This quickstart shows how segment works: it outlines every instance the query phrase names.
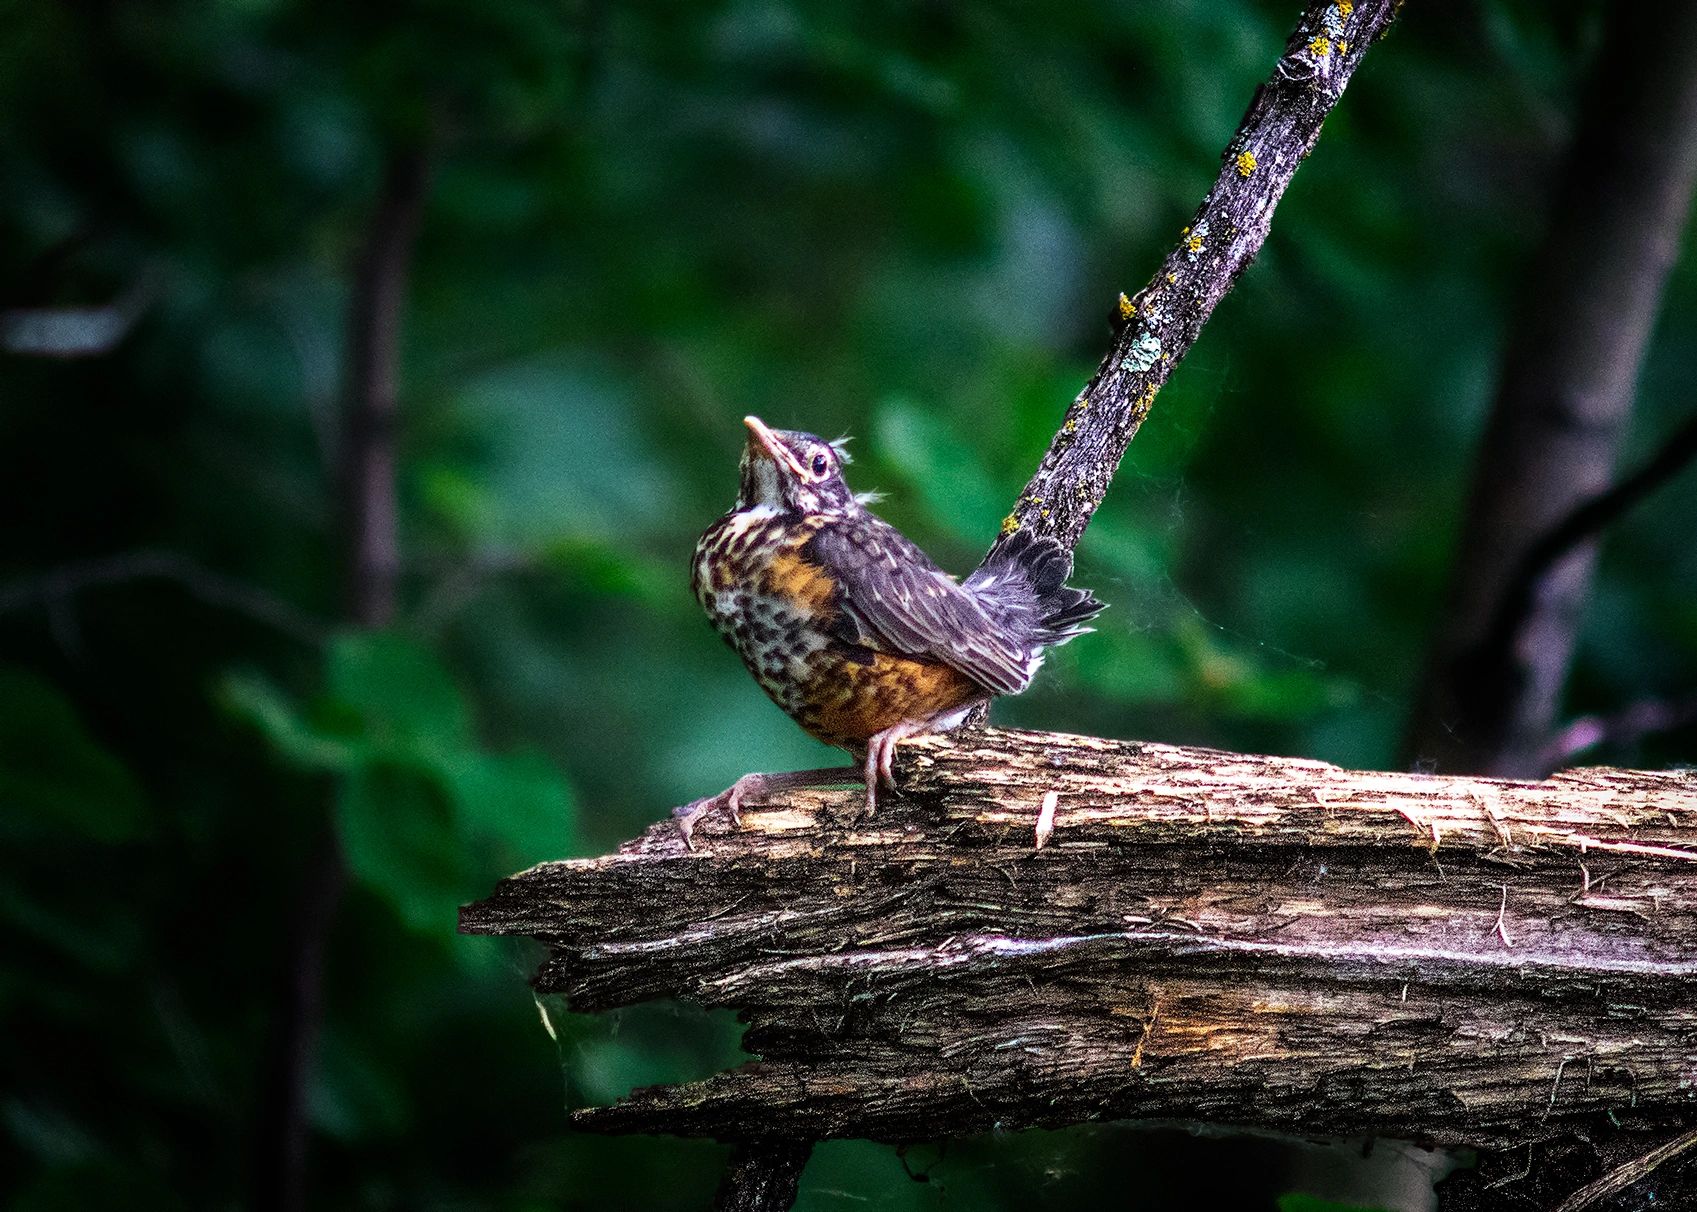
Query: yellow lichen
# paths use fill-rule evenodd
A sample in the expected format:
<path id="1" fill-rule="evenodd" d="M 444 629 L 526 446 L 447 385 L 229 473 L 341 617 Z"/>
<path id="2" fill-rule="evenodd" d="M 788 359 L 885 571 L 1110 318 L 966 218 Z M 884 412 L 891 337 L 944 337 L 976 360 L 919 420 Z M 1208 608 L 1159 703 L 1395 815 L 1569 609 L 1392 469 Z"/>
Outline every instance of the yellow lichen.
<path id="1" fill-rule="evenodd" d="M 1122 324 L 1127 322 L 1136 315 L 1137 309 L 1135 303 L 1122 291 L 1119 295 L 1117 306 L 1118 316 Z"/>
<path id="2" fill-rule="evenodd" d="M 1192 234 L 1187 241 L 1187 249 L 1192 253 L 1199 253 L 1203 247 L 1203 238 L 1198 234 Z"/>
<path id="3" fill-rule="evenodd" d="M 1352 14 L 1354 6 L 1353 0 L 1337 0 L 1336 7 L 1341 17 L 1346 19 Z"/>
<path id="4" fill-rule="evenodd" d="M 1062 432 L 1069 435 L 1074 433 L 1076 429 L 1076 420 L 1072 419 L 1068 419 L 1062 427 Z"/>
<path id="5" fill-rule="evenodd" d="M 1003 519 L 1000 528 L 1000 535 L 1005 536 L 1009 535 L 1020 529 L 1020 524 L 1015 514 L 1011 513 Z"/>
<path id="6" fill-rule="evenodd" d="M 1346 54 L 1349 46 L 1348 42 L 1340 40 L 1337 44 L 1337 49 L 1340 54 Z"/>
<path id="7" fill-rule="evenodd" d="M 1323 58 L 1329 56 L 1333 47 L 1330 39 L 1323 35 L 1318 35 L 1308 43 L 1308 49 L 1317 56 Z"/>
<path id="8" fill-rule="evenodd" d="M 1241 177 L 1248 178 L 1259 165 L 1253 151 L 1245 150 L 1236 157 L 1235 164 L 1236 169 Z"/>
<path id="9" fill-rule="evenodd" d="M 1170 272 L 1166 275 L 1166 279 L 1169 284 L 1175 284 L 1177 280 L 1176 274 Z"/>

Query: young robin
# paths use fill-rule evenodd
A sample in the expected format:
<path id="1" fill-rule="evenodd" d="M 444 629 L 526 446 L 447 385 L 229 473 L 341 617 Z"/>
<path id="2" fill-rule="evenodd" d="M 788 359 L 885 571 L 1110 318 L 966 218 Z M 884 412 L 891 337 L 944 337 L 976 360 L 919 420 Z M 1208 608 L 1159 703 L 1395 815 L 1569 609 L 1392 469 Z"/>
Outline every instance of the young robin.
<path id="1" fill-rule="evenodd" d="M 862 766 L 744 776 L 725 791 L 674 810 L 687 842 L 700 815 L 723 807 L 734 819 L 744 797 L 782 789 L 865 780 L 867 813 L 875 811 L 878 785 L 893 789 L 891 763 L 894 745 L 906 736 L 954 728 L 991 697 L 1020 693 L 1031 683 L 1048 649 L 1090 629 L 1083 625 L 1104 607 L 1089 592 L 1066 586 L 1072 557 L 1057 541 L 1018 530 L 998 541 L 980 567 L 959 584 L 899 532 L 870 512 L 842 480 L 843 447 L 802 432 L 774 430 L 750 415 L 736 504 L 703 534 L 695 550 L 692 581 L 695 594 L 714 625 L 770 697 L 811 735 L 858 757 Z"/>

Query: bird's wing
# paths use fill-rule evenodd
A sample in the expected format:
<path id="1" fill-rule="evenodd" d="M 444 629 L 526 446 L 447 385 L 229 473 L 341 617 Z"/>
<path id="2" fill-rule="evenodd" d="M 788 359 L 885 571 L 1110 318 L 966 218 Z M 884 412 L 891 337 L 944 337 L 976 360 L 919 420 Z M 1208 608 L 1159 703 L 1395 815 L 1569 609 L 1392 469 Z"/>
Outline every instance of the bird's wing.
<path id="1" fill-rule="evenodd" d="M 843 639 L 889 653 L 937 660 L 958 670 L 992 693 L 1006 695 L 1023 691 L 1036 671 L 1031 648 L 1003 622 L 996 619 L 910 541 L 883 521 L 866 514 L 851 525 L 826 525 L 817 531 L 803 551 L 804 558 L 820 566 L 837 585 L 838 626 Z"/>

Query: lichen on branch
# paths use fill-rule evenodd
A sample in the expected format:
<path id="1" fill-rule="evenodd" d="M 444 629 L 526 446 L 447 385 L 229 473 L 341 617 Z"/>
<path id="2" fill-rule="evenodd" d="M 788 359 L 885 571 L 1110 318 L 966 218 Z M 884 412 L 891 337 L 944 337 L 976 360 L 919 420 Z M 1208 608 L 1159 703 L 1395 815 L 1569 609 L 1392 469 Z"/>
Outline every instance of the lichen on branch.
<path id="1" fill-rule="evenodd" d="M 1371 44 L 1385 32 L 1399 3 L 1394 0 L 1332 0 L 1308 5 L 1267 82 L 1262 84 L 1223 153 L 1217 180 L 1149 283 L 1133 297 L 1121 296 L 1113 342 L 1096 373 L 1074 401 L 1040 465 L 1001 526 L 1002 537 L 1019 529 L 1035 529 L 1073 548 L 1105 495 L 1126 449 L 1164 383 L 1195 342 L 1205 322 L 1265 242 L 1275 207 Z"/>

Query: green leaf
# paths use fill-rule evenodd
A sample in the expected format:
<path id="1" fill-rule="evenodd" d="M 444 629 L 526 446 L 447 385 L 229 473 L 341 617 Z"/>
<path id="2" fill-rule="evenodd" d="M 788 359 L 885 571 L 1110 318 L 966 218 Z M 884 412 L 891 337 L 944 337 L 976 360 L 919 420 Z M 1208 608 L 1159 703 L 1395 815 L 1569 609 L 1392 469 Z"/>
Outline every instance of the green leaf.
<path id="1" fill-rule="evenodd" d="M 414 757 L 454 753 L 471 745 L 470 713 L 458 688 L 436 656 L 420 643 L 395 633 L 359 633 L 340 636 L 330 647 L 327 674 L 328 705 L 334 728 L 353 737 L 372 752 L 384 756 Z"/>
<path id="2" fill-rule="evenodd" d="M 994 534 L 1007 505 L 1007 494 L 996 490 L 972 449 L 943 419 L 913 399 L 898 397 L 885 401 L 877 412 L 874 429 L 879 457 L 894 467 L 908 482 L 933 520 L 958 538 L 974 543 L 987 543 Z"/>
<path id="3" fill-rule="evenodd" d="M 354 769 L 342 783 L 336 806 L 338 829 L 349 868 L 356 878 L 388 901 L 409 926 L 430 934 L 451 935 L 457 918 L 457 907 L 474 883 L 454 822 L 451 802 L 438 781 L 427 772 L 380 761 Z"/>
<path id="4" fill-rule="evenodd" d="M 261 676 L 254 674 L 233 674 L 226 677 L 221 688 L 221 700 L 231 713 L 253 725 L 286 761 L 309 770 L 346 771 L 355 763 L 357 746 L 346 738 L 330 736 L 314 727 L 290 698 Z"/>
<path id="5" fill-rule="evenodd" d="M 68 834 L 104 843 L 124 842 L 145 834 L 150 825 L 141 790 L 128 770 L 88 734 L 70 701 L 55 687 L 34 675 L 15 670 L 0 670 L 0 820 L 7 832 Z"/>
<path id="6" fill-rule="evenodd" d="M 330 1030 L 325 1036 L 310 1097 L 312 1120 L 317 1127 L 344 1144 L 372 1138 L 395 1138 L 407 1129 L 410 1111 L 404 1086 L 391 1066 L 344 1030 Z"/>
<path id="7" fill-rule="evenodd" d="M 493 839 L 503 850 L 504 867 L 530 864 L 567 853 L 572 843 L 573 798 L 569 786 L 549 760 L 536 753 L 501 755 L 466 753 L 442 770 L 448 787 L 454 797 L 458 820 L 469 840 Z"/>
<path id="8" fill-rule="evenodd" d="M 1384 1212 L 1377 1206 L 1366 1206 L 1337 1202 L 1304 1193 L 1292 1192 L 1280 1196 L 1277 1202 L 1278 1212 Z"/>

